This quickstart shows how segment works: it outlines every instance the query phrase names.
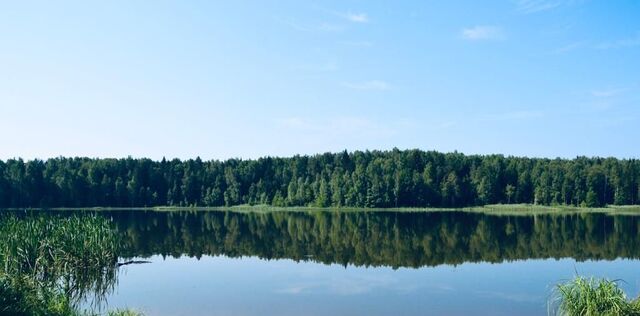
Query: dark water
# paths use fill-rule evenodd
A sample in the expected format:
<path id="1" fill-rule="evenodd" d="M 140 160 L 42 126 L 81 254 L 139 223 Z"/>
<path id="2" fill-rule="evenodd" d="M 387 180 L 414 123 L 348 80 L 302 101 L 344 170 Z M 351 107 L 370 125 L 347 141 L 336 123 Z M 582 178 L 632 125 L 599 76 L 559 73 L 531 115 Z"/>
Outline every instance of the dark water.
<path id="1" fill-rule="evenodd" d="M 248 213 L 213 211 L 173 212 L 114 211 L 96 213 L 111 218 L 123 240 L 121 259 L 144 258 L 152 263 L 121 266 L 117 286 L 107 298 L 108 308 L 132 307 L 153 315 L 352 315 L 356 314 L 375 315 L 462 315 L 475 314 L 498 315 L 546 315 L 552 289 L 555 284 L 573 277 L 576 273 L 624 280 L 622 287 L 632 296 L 637 296 L 640 288 L 640 216 L 613 216 L 602 214 L 503 216 L 458 212 L 341 212 L 331 211 Z"/>

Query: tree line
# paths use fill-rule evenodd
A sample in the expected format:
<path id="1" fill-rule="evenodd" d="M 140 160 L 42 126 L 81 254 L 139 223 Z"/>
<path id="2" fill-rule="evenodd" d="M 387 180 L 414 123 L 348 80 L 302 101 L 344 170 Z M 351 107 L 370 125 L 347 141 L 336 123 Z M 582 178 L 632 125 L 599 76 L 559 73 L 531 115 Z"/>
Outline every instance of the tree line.
<path id="1" fill-rule="evenodd" d="M 634 205 L 640 203 L 640 161 L 633 159 L 599 158 L 578 157 L 574 159 L 557 159 L 513 157 L 498 155 L 468 155 L 430 151 L 393 149 L 389 151 L 363 151 L 331 153 L 284 158 L 268 157 L 251 160 L 236 159 L 203 161 L 199 158 L 186 160 L 114 159 L 68 158 L 61 157 L 44 160 L 11 159 L 0 162 L 0 207 L 79 207 L 102 206 L 125 207 L 160 206 L 230 206 L 242 204 L 284 206 L 351 207 L 457 207 L 494 204 L 526 203 L 546 205 L 568 205 L 596 207 L 612 204 L 619 205 Z"/>

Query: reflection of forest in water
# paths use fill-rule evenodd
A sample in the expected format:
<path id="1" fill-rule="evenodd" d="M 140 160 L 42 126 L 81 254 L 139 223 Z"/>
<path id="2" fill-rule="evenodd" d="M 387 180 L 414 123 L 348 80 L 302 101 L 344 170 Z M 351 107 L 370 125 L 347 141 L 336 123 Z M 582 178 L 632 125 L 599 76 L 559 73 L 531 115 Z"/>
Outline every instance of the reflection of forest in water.
<path id="1" fill-rule="evenodd" d="M 539 215 L 531 216 L 495 216 L 477 213 L 455 212 L 340 212 L 332 211 L 255 213 L 190 211 L 186 212 L 114 211 L 98 213 L 112 217 L 124 241 L 122 253 L 125 257 L 144 257 L 153 255 L 180 256 L 224 255 L 232 257 L 249 256 L 271 259 L 309 260 L 318 262 L 372 266 L 415 267 L 470 262 L 498 262 L 509 260 L 544 258 L 607 259 L 640 257 L 638 237 L 640 216 L 615 216 L 600 214 Z"/>

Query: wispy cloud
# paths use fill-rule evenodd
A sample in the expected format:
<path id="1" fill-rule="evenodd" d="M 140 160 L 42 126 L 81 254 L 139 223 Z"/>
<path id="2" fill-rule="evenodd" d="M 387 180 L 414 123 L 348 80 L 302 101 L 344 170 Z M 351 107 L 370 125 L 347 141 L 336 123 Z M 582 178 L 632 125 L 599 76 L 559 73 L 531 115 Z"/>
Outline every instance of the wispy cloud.
<path id="1" fill-rule="evenodd" d="M 587 102 L 582 105 L 582 109 L 591 112 L 602 112 L 609 111 L 629 101 L 627 95 L 629 91 L 634 89 L 627 87 L 608 87 L 601 89 L 595 89 L 588 92 L 589 98 Z"/>
<path id="2" fill-rule="evenodd" d="M 402 286 L 398 280 L 391 276 L 383 275 L 381 276 L 361 276 L 334 278 L 319 281 L 315 280 L 303 283 L 293 284 L 284 288 L 275 290 L 277 293 L 297 295 L 303 293 L 315 292 L 318 293 L 329 293 L 335 295 L 347 296 L 367 293 L 377 289 L 391 289 L 400 290 L 404 292 L 409 292 L 414 289 L 409 289 L 405 286 Z"/>
<path id="3" fill-rule="evenodd" d="M 368 15 L 364 13 L 352 14 L 354 13 L 349 13 L 348 15 L 347 13 L 347 17 L 351 22 L 360 23 L 367 23 L 369 20 Z"/>
<path id="4" fill-rule="evenodd" d="M 291 117 L 277 120 L 278 125 L 289 128 L 311 131 L 333 131 L 357 129 L 355 130 L 365 129 L 380 128 L 379 124 L 369 119 L 360 117 L 337 117 L 324 120 L 311 120 L 299 117 Z"/>
<path id="5" fill-rule="evenodd" d="M 356 295 L 370 292 L 376 289 L 393 289 L 399 283 L 397 279 L 389 275 L 382 275 L 378 276 L 369 275 L 363 276 L 347 278 L 333 278 L 328 286 L 329 293 L 340 295 Z"/>
<path id="6" fill-rule="evenodd" d="M 453 127 L 454 127 L 458 124 L 457 123 L 456 121 L 441 121 L 443 122 L 439 122 L 430 126 L 432 130 L 433 129 L 447 129 Z"/>
<path id="7" fill-rule="evenodd" d="M 327 63 L 313 64 L 305 64 L 299 65 L 294 68 L 297 70 L 311 72 L 331 72 L 339 70 L 339 69 L 338 65 L 334 62 L 325 62 Z"/>
<path id="8" fill-rule="evenodd" d="M 564 54 L 577 49 L 584 46 L 586 42 L 582 41 L 577 41 L 579 42 L 574 42 L 558 48 L 552 51 L 551 54 L 556 55 Z"/>
<path id="9" fill-rule="evenodd" d="M 274 131 L 280 134 L 283 139 L 289 139 L 293 142 L 297 143 L 298 151 L 316 151 L 320 148 L 333 151 L 343 148 L 357 148 L 362 149 L 378 147 L 381 142 L 389 144 L 401 134 L 416 130 L 394 120 L 376 120 L 368 117 L 346 116 L 324 118 L 308 117 L 292 117 L 274 120 Z M 301 292 L 307 289 L 300 289 Z"/>
<path id="10" fill-rule="evenodd" d="M 624 115 L 626 116 L 617 116 L 605 118 L 600 118 L 594 123 L 598 127 L 604 128 L 617 127 L 634 122 L 636 125 L 637 118 L 634 116 Z"/>
<path id="11" fill-rule="evenodd" d="M 348 46 L 361 47 L 369 47 L 373 46 L 373 42 L 369 41 L 343 41 L 339 42 L 341 43 Z"/>
<path id="12" fill-rule="evenodd" d="M 307 285 L 295 285 L 287 287 L 280 289 L 278 289 L 274 292 L 278 293 L 287 294 L 295 294 L 293 295 L 299 294 L 306 290 L 310 289 L 311 287 Z"/>
<path id="13" fill-rule="evenodd" d="M 290 118 L 286 118 L 278 119 L 276 121 L 277 125 L 281 126 L 282 127 L 298 129 L 314 129 L 313 126 L 315 126 L 303 118 L 297 117 L 288 117 Z"/>
<path id="14" fill-rule="evenodd" d="M 618 95 L 622 93 L 628 89 L 622 88 L 606 88 L 608 89 L 598 90 L 593 90 L 589 93 L 593 96 L 599 98 L 610 98 Z"/>
<path id="15" fill-rule="evenodd" d="M 277 127 L 285 130 L 290 133 L 309 135 L 325 138 L 345 137 L 355 139 L 388 138 L 398 133 L 398 131 L 410 129 L 405 122 L 399 121 L 379 121 L 364 117 L 341 116 L 323 119 L 296 117 L 291 117 L 278 119 L 274 122 Z"/>
<path id="16" fill-rule="evenodd" d="M 598 49 L 603 49 L 601 50 L 611 49 L 624 48 L 635 47 L 640 46 L 640 32 L 637 32 L 634 36 L 626 38 L 610 41 L 603 42 L 595 46 Z"/>
<path id="17" fill-rule="evenodd" d="M 634 36 L 632 36 L 615 40 L 603 41 L 599 43 L 595 43 L 588 41 L 580 41 L 574 42 L 558 48 L 549 53 L 556 55 L 566 53 L 580 48 L 595 49 L 599 50 L 620 49 L 627 48 L 640 47 L 640 31 Z"/>
<path id="18" fill-rule="evenodd" d="M 529 294 L 531 293 L 518 293 L 510 292 L 488 291 L 475 291 L 475 293 L 481 296 L 487 297 L 495 299 L 499 299 L 516 302 L 522 303 L 523 302 L 537 302 L 540 300 L 540 296 Z"/>
<path id="19" fill-rule="evenodd" d="M 488 40 L 500 40 L 505 38 L 505 34 L 501 28 L 494 26 L 480 25 L 476 26 L 462 29 L 461 34 L 464 39 L 475 41 Z"/>
<path id="20" fill-rule="evenodd" d="M 362 12 L 358 13 L 346 12 L 348 13 L 340 12 L 331 12 L 335 15 L 343 18 L 351 22 L 356 23 L 365 23 L 369 22 L 369 18 L 367 14 Z"/>
<path id="21" fill-rule="evenodd" d="M 555 9 L 575 2 L 575 0 L 518 0 L 514 3 L 516 3 L 517 11 L 521 13 L 528 14 L 536 13 Z"/>
<path id="22" fill-rule="evenodd" d="M 322 23 L 318 26 L 318 30 L 328 32 L 338 32 L 343 30 L 344 28 L 343 26 L 336 24 L 328 23 L 324 22 L 326 23 Z"/>
<path id="23" fill-rule="evenodd" d="M 281 22 L 280 23 L 298 31 L 302 31 L 306 32 L 313 31 L 313 28 L 309 27 L 310 26 L 305 26 L 298 23 L 289 19 L 275 18 L 274 18 L 277 22 Z"/>
<path id="24" fill-rule="evenodd" d="M 309 32 L 338 32 L 344 30 L 344 27 L 338 24 L 334 24 L 325 22 L 319 24 L 299 23 L 293 20 L 289 19 L 275 18 L 275 20 L 298 31 Z"/>
<path id="25" fill-rule="evenodd" d="M 359 90 L 373 90 L 382 91 L 389 90 L 391 87 L 387 82 L 379 80 L 370 80 L 372 81 L 359 82 L 353 83 L 355 82 L 344 82 L 343 81 L 342 86 L 352 89 Z"/>
<path id="26" fill-rule="evenodd" d="M 496 114 L 486 115 L 479 118 L 479 121 L 509 121 L 530 119 L 539 118 L 544 116 L 544 113 L 540 111 L 530 111 L 525 110 L 519 111 L 508 112 Z"/>

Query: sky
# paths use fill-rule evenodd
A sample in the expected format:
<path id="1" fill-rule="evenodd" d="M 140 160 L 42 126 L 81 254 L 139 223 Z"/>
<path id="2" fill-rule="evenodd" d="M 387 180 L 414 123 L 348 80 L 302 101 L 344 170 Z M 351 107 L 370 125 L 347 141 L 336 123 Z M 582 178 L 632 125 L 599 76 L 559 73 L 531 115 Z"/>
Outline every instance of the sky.
<path id="1" fill-rule="evenodd" d="M 0 158 L 43 159 L 60 156 L 228 159 L 360 150 L 418 149 L 471 154 L 498 154 L 540 157 L 612 156 L 622 158 L 640 158 L 640 1 L 538 0 L 476 1 L 303 1 L 299 0 L 259 1 L 113 1 L 7 1 L 0 4 Z"/>

